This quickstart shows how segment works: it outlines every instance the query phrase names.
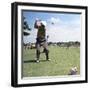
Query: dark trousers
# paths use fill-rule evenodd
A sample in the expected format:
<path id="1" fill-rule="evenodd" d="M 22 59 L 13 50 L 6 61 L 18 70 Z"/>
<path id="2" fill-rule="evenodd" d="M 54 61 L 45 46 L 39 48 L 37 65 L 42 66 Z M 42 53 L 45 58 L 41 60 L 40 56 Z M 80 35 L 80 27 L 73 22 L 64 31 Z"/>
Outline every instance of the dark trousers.
<path id="1" fill-rule="evenodd" d="M 44 52 L 46 56 L 46 60 L 50 59 L 49 58 L 49 53 L 48 46 L 46 41 L 42 42 L 37 42 L 36 45 L 36 57 L 38 61 L 40 57 L 40 51 L 41 45 L 44 49 L 43 52 Z"/>

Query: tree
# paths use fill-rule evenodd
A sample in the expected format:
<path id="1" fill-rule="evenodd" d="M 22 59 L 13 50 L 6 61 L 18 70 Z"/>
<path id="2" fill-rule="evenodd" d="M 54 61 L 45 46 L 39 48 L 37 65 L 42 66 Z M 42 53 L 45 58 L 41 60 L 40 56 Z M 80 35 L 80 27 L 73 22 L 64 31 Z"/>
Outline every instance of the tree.
<path id="1" fill-rule="evenodd" d="M 28 31 L 32 30 L 31 29 L 28 24 L 26 20 L 25 19 L 27 18 L 23 17 L 23 32 L 24 36 L 30 35 L 30 33 Z"/>

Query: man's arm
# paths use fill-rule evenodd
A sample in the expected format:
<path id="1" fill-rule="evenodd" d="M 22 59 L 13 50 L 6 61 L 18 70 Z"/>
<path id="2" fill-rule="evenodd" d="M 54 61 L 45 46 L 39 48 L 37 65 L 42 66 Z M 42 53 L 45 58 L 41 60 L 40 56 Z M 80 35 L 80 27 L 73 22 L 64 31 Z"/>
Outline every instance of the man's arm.
<path id="1" fill-rule="evenodd" d="M 34 28 L 38 29 L 37 22 L 38 21 L 35 21 Z"/>

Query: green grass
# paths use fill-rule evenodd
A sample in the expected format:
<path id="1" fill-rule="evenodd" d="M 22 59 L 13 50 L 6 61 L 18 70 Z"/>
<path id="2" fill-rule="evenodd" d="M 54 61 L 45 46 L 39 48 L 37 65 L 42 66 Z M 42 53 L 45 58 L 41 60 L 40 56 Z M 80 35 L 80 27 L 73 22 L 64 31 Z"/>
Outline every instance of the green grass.
<path id="1" fill-rule="evenodd" d="M 23 77 L 29 77 L 44 76 L 55 76 L 60 75 L 58 76 L 62 75 L 66 75 L 68 74 L 70 69 L 75 66 L 78 68 L 78 74 L 80 74 L 80 48 L 75 47 L 71 47 L 68 49 L 64 47 L 53 46 L 49 46 L 50 53 L 49 54 L 51 61 L 46 61 L 45 58 L 45 54 L 41 54 L 40 57 L 40 62 L 38 63 L 36 63 L 34 59 L 35 59 L 35 49 L 23 50 L 23 70 L 22 74 L 23 72 Z"/>

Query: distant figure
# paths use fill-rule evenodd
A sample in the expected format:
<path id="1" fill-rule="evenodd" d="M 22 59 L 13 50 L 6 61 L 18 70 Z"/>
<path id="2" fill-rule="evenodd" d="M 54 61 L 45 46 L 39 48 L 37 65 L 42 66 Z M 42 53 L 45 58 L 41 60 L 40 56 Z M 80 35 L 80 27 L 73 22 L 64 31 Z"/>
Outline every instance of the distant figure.
<path id="1" fill-rule="evenodd" d="M 36 20 L 34 25 L 34 29 L 35 27 L 38 31 L 37 32 L 36 45 L 36 61 L 39 62 L 40 54 L 40 47 L 43 46 L 44 50 L 43 48 L 43 52 L 44 52 L 46 56 L 46 60 L 50 60 L 49 57 L 49 51 L 47 47 L 47 42 L 45 37 L 46 35 L 46 31 L 44 23 L 40 20 Z"/>
<path id="2" fill-rule="evenodd" d="M 70 43 L 67 43 L 67 49 L 69 49 L 70 45 L 71 47 Z"/>

